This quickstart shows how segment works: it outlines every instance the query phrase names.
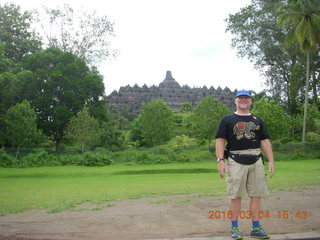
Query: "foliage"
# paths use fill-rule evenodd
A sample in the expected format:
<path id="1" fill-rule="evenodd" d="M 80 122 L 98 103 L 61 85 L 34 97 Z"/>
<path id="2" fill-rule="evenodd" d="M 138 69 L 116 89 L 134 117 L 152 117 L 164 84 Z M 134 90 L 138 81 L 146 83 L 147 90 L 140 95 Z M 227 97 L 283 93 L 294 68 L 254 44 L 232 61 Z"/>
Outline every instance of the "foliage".
<path id="1" fill-rule="evenodd" d="M 110 120 L 101 122 L 101 142 L 104 146 L 105 145 L 112 147 L 120 147 L 122 143 L 121 140 L 121 136 L 122 132 L 116 128 L 114 121 L 115 120 L 111 118 Z"/>
<path id="2" fill-rule="evenodd" d="M 81 165 L 83 161 L 83 155 L 77 154 L 60 154 L 62 155 L 57 155 L 57 159 L 61 164 L 62 166 L 71 165 Z"/>
<path id="3" fill-rule="evenodd" d="M 309 142 L 316 142 L 320 143 L 320 134 L 313 132 L 307 132 L 306 136 L 306 140 Z"/>
<path id="4" fill-rule="evenodd" d="M 185 148 L 189 145 L 188 144 L 191 140 L 189 136 L 183 135 L 179 135 L 181 136 L 175 136 L 173 140 L 173 145 L 171 145 L 175 148 Z"/>
<path id="5" fill-rule="evenodd" d="M 5 57 L 11 60 L 16 63 L 20 63 L 22 61 L 23 57 L 30 53 L 35 53 L 41 49 L 41 41 L 38 35 L 31 29 L 31 25 L 34 20 L 32 13 L 27 11 L 22 12 L 19 6 L 13 4 L 13 3 L 9 4 L 0 5 L 0 42 L 5 43 L 5 49 L 4 53 Z"/>
<path id="6" fill-rule="evenodd" d="M 0 73 L 0 99 L 1 97 L 0 106 L 0 115 L 4 115 L 9 108 L 10 107 L 26 99 L 31 99 L 35 94 L 35 85 L 34 74 L 30 71 L 24 70 L 15 74 L 11 72 L 6 72 Z"/>
<path id="7" fill-rule="evenodd" d="M 172 131 L 172 136 L 177 136 L 186 135 L 191 136 L 191 133 L 189 128 L 186 123 L 186 121 L 192 113 L 190 112 L 182 112 L 174 111 L 174 125 Z"/>
<path id="8" fill-rule="evenodd" d="M 5 117 L 5 123 L 7 128 L 6 132 L 7 136 L 7 140 L 14 146 L 18 147 L 16 158 L 18 157 L 19 149 L 20 147 L 29 146 L 33 146 L 40 142 L 42 136 L 42 132 L 37 129 L 36 118 L 36 113 L 31 107 L 29 102 L 25 100 L 21 103 L 11 107 L 8 110 Z"/>
<path id="9" fill-rule="evenodd" d="M 311 52 L 315 52 L 318 44 L 320 46 L 320 6 L 317 0 L 294 0 L 282 5 L 278 9 L 279 14 L 278 23 L 279 25 L 283 25 L 289 28 L 289 32 L 285 40 L 285 44 L 287 48 L 293 45 L 296 40 L 298 41 L 301 51 L 306 54 L 306 69 L 305 92 L 305 99 L 304 108 L 303 125 L 302 138 L 303 150 L 304 150 L 306 130 L 307 113 L 309 92 L 310 66 L 310 56 Z"/>
<path id="10" fill-rule="evenodd" d="M 121 138 L 122 142 L 121 146 L 124 147 L 131 147 L 135 144 L 132 142 L 131 141 L 131 131 L 129 130 L 126 130 L 122 131 L 122 133 Z"/>
<path id="11" fill-rule="evenodd" d="M 0 167 L 12 167 L 14 162 L 14 158 L 12 157 L 8 154 L 7 154 L 3 148 L 0 148 Z"/>
<path id="12" fill-rule="evenodd" d="M 171 162 L 168 157 L 164 156 L 155 156 L 154 159 L 154 163 L 157 164 L 166 164 L 171 163 Z"/>
<path id="13" fill-rule="evenodd" d="M 293 45 L 288 52 L 283 48 L 283 43 L 287 35 L 289 30 L 281 27 L 277 25 L 277 16 L 276 11 L 280 4 L 286 2 L 285 0 L 272 0 L 268 1 L 252 0 L 251 4 L 248 5 L 235 14 L 230 14 L 227 20 L 227 31 L 233 33 L 232 46 L 236 48 L 238 53 L 242 57 L 246 57 L 254 63 L 255 67 L 262 72 L 266 80 L 266 84 L 274 100 L 286 103 L 288 114 L 297 114 L 297 105 L 302 102 L 304 97 L 303 80 L 304 76 L 303 67 L 305 63 L 303 54 L 299 51 L 298 46 Z M 313 55 L 314 60 L 311 64 L 312 68 L 312 83 L 315 100 L 319 84 L 316 73 L 320 70 L 320 62 L 315 60 L 319 57 L 319 52 Z"/>
<path id="14" fill-rule="evenodd" d="M 30 153 L 22 158 L 22 159 L 15 164 L 19 167 L 28 168 L 33 167 L 52 166 L 57 166 L 61 165 L 61 164 L 53 154 L 49 154 L 48 152 L 44 150 L 41 150 L 34 153 Z"/>
<path id="15" fill-rule="evenodd" d="M 141 115 L 140 115 L 137 117 L 131 122 L 130 127 L 131 132 L 130 137 L 131 137 L 131 141 L 136 143 L 137 146 L 139 146 L 143 144 L 142 128 L 141 119 Z"/>
<path id="16" fill-rule="evenodd" d="M 44 11 L 40 15 L 42 29 L 48 43 L 49 47 L 59 48 L 61 50 L 70 52 L 79 57 L 84 59 L 89 65 L 100 62 L 112 54 L 110 47 L 110 37 L 114 35 L 114 24 L 108 20 L 107 16 L 98 16 L 97 11 L 75 11 L 68 5 L 66 4 L 61 7 L 51 8 L 44 7 Z"/>
<path id="17" fill-rule="evenodd" d="M 5 72 L 9 72 L 12 68 L 13 64 L 12 60 L 9 59 L 5 57 L 5 44 L 1 43 L 1 40 L 0 42 L 0 74 Z"/>
<path id="18" fill-rule="evenodd" d="M 278 16 L 279 14 L 277 23 L 288 28 L 289 32 L 285 40 L 285 45 L 287 48 L 291 47 L 296 40 L 298 41 L 301 51 L 306 53 L 309 48 L 315 49 L 316 45 L 320 43 L 320 8 L 318 0 L 294 0 L 284 4 L 280 5 L 277 10 Z"/>
<path id="19" fill-rule="evenodd" d="M 187 102 L 183 102 L 185 103 L 182 103 L 180 107 L 182 112 L 191 112 L 192 111 L 192 107 L 191 103 Z"/>
<path id="20" fill-rule="evenodd" d="M 147 152 L 142 152 L 134 156 L 135 160 L 136 165 L 137 164 L 141 164 L 145 165 L 154 164 L 155 162 L 153 158 L 149 156 Z"/>
<path id="21" fill-rule="evenodd" d="M 22 100 L 28 99 L 35 94 L 34 87 L 31 83 L 33 82 L 33 78 L 34 76 L 32 72 L 28 71 L 22 71 L 15 74 L 11 72 L 6 72 L 0 73 L 0 99 L 1 97 L 0 106 L 0 115 L 5 114 L 9 107 L 13 106 L 18 103 L 24 101 Z"/>
<path id="22" fill-rule="evenodd" d="M 140 121 L 141 127 L 141 132 L 145 142 L 149 145 L 154 146 L 170 139 L 171 135 L 171 131 L 173 122 L 173 112 L 162 100 L 156 99 L 150 102 L 143 105 L 141 111 Z"/>
<path id="23" fill-rule="evenodd" d="M 68 52 L 63 52 L 59 49 L 51 48 L 28 56 L 24 58 L 23 65 L 25 69 L 32 71 L 35 75 L 33 79 L 33 85 L 36 90 L 30 101 L 38 114 L 38 124 L 45 134 L 53 138 L 56 144 L 56 148 L 58 151 L 61 140 L 66 134 L 67 125 L 71 118 L 77 114 L 86 104 L 90 106 L 104 101 L 104 84 L 101 76 L 94 72 L 91 72 L 83 60 Z M 99 105 L 103 108 L 103 103 Z"/>
<path id="24" fill-rule="evenodd" d="M 105 153 L 87 152 L 84 155 L 83 160 L 81 163 L 81 165 L 93 167 L 96 166 L 101 166 L 110 165 L 112 164 L 112 160 L 111 160 L 110 156 Z"/>
<path id="25" fill-rule="evenodd" d="M 262 118 L 266 126 L 271 137 L 271 139 L 279 139 L 283 138 L 285 139 L 289 137 L 290 126 L 289 123 L 289 116 L 285 114 L 285 113 L 281 106 L 280 106 L 273 100 L 267 101 L 264 97 L 257 102 L 255 102 L 252 112 Z"/>
<path id="26" fill-rule="evenodd" d="M 107 112 L 105 120 L 100 121 L 102 130 L 101 138 L 103 143 L 109 146 L 120 147 L 136 145 L 136 142 L 132 143 L 131 136 L 131 127 L 133 120 L 136 116 L 136 114 L 132 113 L 125 107 L 120 109 L 111 104 L 105 104 L 104 107 L 106 112 Z"/>
<path id="27" fill-rule="evenodd" d="M 315 119 L 314 123 L 315 127 L 316 131 L 315 129 L 316 133 L 320 134 L 320 117 L 316 119 Z"/>
<path id="28" fill-rule="evenodd" d="M 85 151 L 85 147 L 88 147 L 93 145 L 98 142 L 101 132 L 100 134 L 99 122 L 89 114 L 89 109 L 85 106 L 81 111 L 77 113 L 77 115 L 71 118 L 67 128 L 68 132 L 68 135 L 72 136 L 77 143 L 78 141 L 81 145 L 81 151 L 83 155 Z"/>
<path id="29" fill-rule="evenodd" d="M 134 154 L 126 161 L 133 162 L 134 162 L 139 165 L 147 165 L 158 164 L 162 164 L 175 163 L 173 162 L 179 163 L 183 163 L 190 162 L 190 158 L 187 154 L 183 153 L 178 153 L 172 151 L 165 155 L 154 155 L 154 153 L 151 157 L 147 152 L 142 152 L 135 154 Z"/>
<path id="30" fill-rule="evenodd" d="M 318 125 L 320 118 L 320 111 L 313 105 L 309 105 L 307 111 L 306 132 L 319 132 L 320 130 L 320 126 Z M 301 105 L 301 111 L 302 113 L 304 109 L 303 109 Z M 302 116 L 301 117 L 302 119 Z"/>
<path id="31" fill-rule="evenodd" d="M 181 153 L 171 152 L 169 155 L 169 159 L 173 162 L 183 163 L 190 162 L 190 157 L 185 153 Z"/>
<path id="32" fill-rule="evenodd" d="M 209 149 L 212 138 L 214 140 L 214 136 L 221 118 L 229 112 L 228 108 L 220 103 L 217 99 L 213 99 L 212 97 L 208 96 L 201 101 L 195 109 L 191 117 L 191 127 L 194 135 L 199 139 L 205 139 L 207 142 Z"/>
<path id="33" fill-rule="evenodd" d="M 1 99 L 0 104 L 0 114 L 2 114 L 2 115 L 7 111 L 9 107 L 15 105 L 17 102 L 18 89 L 17 88 L 17 79 L 15 75 L 11 73 L 7 72 L 0 74 L 0 95 Z"/>
<path id="34" fill-rule="evenodd" d="M 296 115 L 291 115 L 289 120 L 290 128 L 290 139 L 293 140 L 301 140 L 302 132 L 302 130 L 303 118 L 301 114 L 294 114 Z"/>

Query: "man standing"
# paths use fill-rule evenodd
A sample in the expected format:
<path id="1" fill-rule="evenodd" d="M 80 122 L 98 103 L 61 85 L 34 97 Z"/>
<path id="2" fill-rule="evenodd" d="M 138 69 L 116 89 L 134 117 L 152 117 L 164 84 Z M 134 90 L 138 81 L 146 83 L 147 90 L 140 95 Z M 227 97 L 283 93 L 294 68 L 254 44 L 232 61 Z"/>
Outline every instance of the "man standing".
<path id="1" fill-rule="evenodd" d="M 252 101 L 250 92 L 245 90 L 241 90 L 236 93 L 235 102 L 237 111 L 232 114 L 227 115 L 222 118 L 217 131 L 216 138 L 216 152 L 220 177 L 223 178 L 227 168 L 227 189 L 230 199 L 230 210 L 232 214 L 231 219 L 231 233 L 233 239 L 242 239 L 243 237 L 238 227 L 238 220 L 241 209 L 241 199 L 247 193 L 250 198 L 250 207 L 249 212 L 252 218 L 252 226 L 250 234 L 253 238 L 268 239 L 269 235 L 263 229 L 260 224 L 259 217 L 259 212 L 261 209 L 261 196 L 268 194 L 268 191 L 260 147 L 262 148 L 269 162 L 269 166 L 270 178 L 274 173 L 274 162 L 271 144 L 269 140 L 270 137 L 262 120 L 257 116 L 250 113 L 250 108 Z M 227 167 L 224 160 L 227 159 Z M 227 143 L 225 151 L 225 141 Z"/>

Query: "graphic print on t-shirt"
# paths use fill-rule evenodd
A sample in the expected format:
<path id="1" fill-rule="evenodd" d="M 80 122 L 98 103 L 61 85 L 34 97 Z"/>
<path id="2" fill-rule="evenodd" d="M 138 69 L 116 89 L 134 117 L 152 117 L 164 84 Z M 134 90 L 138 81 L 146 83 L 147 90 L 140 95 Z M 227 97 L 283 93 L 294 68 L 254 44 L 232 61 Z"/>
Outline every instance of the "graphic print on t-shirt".
<path id="1" fill-rule="evenodd" d="M 233 131 L 233 132 L 236 136 L 237 140 L 239 140 L 243 138 L 251 139 L 255 137 L 255 135 L 254 131 L 260 129 L 260 126 L 255 124 L 254 122 L 239 122 L 234 126 Z"/>

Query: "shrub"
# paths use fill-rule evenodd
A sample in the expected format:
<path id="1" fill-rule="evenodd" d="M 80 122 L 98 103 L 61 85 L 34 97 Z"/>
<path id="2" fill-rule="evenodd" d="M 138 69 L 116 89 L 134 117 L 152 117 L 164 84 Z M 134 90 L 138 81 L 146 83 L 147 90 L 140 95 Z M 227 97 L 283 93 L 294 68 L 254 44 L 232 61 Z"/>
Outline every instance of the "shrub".
<path id="1" fill-rule="evenodd" d="M 81 165 L 88 166 L 101 166 L 110 165 L 112 164 L 112 160 L 111 160 L 110 156 L 104 153 L 100 153 L 86 152 L 84 155 L 83 159 L 81 163 Z"/>
<path id="2" fill-rule="evenodd" d="M 83 159 L 81 155 L 79 154 L 70 154 L 66 155 L 62 155 L 58 157 L 59 162 L 64 166 L 69 165 L 81 165 Z"/>
<path id="3" fill-rule="evenodd" d="M 159 148 L 155 149 L 155 153 L 158 154 L 165 155 L 169 153 L 167 152 L 171 151 L 167 148 L 163 147 L 157 147 Z"/>
<path id="4" fill-rule="evenodd" d="M 188 154 L 181 153 L 183 154 L 179 154 L 177 161 L 177 162 L 181 163 L 190 162 L 190 158 L 186 155 Z"/>
<path id="5" fill-rule="evenodd" d="M 166 157 L 160 156 L 156 156 L 154 159 L 154 163 L 159 164 L 166 164 L 170 163 L 170 160 Z"/>
<path id="6" fill-rule="evenodd" d="M 12 167 L 14 162 L 14 158 L 7 154 L 4 149 L 0 149 L 0 167 Z"/>
<path id="7" fill-rule="evenodd" d="M 312 142 L 320 142 L 320 134 L 318 134 L 314 132 L 308 132 L 306 135 L 306 137 L 307 141 Z"/>
<path id="8" fill-rule="evenodd" d="M 136 164 L 144 164 L 148 165 L 156 163 L 154 161 L 154 159 L 153 159 L 149 156 L 147 152 L 143 152 L 139 154 L 138 153 L 135 157 L 135 160 Z"/>
<path id="9" fill-rule="evenodd" d="M 295 160 L 303 159 L 304 157 L 304 155 L 302 151 L 298 149 L 299 150 L 295 149 L 292 156 L 292 159 Z"/>
<path id="10" fill-rule="evenodd" d="M 57 166 L 61 165 L 59 161 L 57 159 L 55 155 L 51 154 L 50 154 L 44 150 L 40 150 L 40 151 L 34 153 L 30 153 L 22 158 L 17 164 L 18 167 L 32 167 L 51 166 Z"/>
<path id="11" fill-rule="evenodd" d="M 169 159 L 174 162 L 182 163 L 186 162 L 190 162 L 190 158 L 184 153 L 181 153 L 171 152 L 169 156 Z"/>

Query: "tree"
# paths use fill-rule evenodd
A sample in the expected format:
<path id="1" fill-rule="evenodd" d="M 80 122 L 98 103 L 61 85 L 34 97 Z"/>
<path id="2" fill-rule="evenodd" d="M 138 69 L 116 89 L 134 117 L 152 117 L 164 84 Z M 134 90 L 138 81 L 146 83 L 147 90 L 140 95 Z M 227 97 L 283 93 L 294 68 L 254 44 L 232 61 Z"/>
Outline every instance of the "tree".
<path id="1" fill-rule="evenodd" d="M 84 154 L 86 146 L 91 146 L 98 142 L 101 133 L 100 130 L 99 125 L 99 121 L 91 116 L 90 115 L 88 107 L 84 107 L 77 115 L 71 118 L 67 128 L 68 132 L 68 135 L 72 136 L 75 140 L 81 144 L 81 149 L 82 155 Z"/>
<path id="2" fill-rule="evenodd" d="M 191 140 L 189 136 L 182 134 L 184 135 L 177 136 L 174 138 L 174 142 L 172 146 L 175 148 L 185 148 L 189 145 L 188 144 Z"/>
<path id="3" fill-rule="evenodd" d="M 143 141 L 142 130 L 141 115 L 138 115 L 136 118 L 131 121 L 130 128 L 131 133 L 130 135 L 131 139 L 130 140 L 137 146 L 138 146 L 142 145 Z"/>
<path id="4" fill-rule="evenodd" d="M 31 99 L 33 95 L 34 97 L 35 91 L 34 85 L 36 81 L 32 72 L 24 70 L 16 74 L 9 72 L 0 73 L 0 100 L 1 98 L 0 105 L 0 118 L 8 109 L 8 108 L 14 105 L 19 102 L 21 102 L 26 99 Z"/>
<path id="5" fill-rule="evenodd" d="M 68 5 L 66 4 L 62 7 L 52 8 L 52 9 L 44 7 L 44 13 L 40 14 L 42 30 L 48 42 L 48 46 L 61 49 L 61 50 L 70 52 L 79 57 L 84 59 L 88 64 L 92 65 L 101 61 L 105 58 L 113 54 L 110 48 L 110 37 L 114 35 L 114 24 L 110 22 L 106 16 L 99 17 L 96 11 L 82 11 L 76 12 Z"/>
<path id="6" fill-rule="evenodd" d="M 141 129 L 144 140 L 148 145 L 154 146 L 163 142 L 170 139 L 171 135 L 171 131 L 173 123 L 173 112 L 162 100 L 156 99 L 147 103 L 142 106 L 140 119 L 141 121 L 141 125 L 142 129 Z"/>
<path id="7" fill-rule="evenodd" d="M 263 98 L 256 102 L 255 103 L 252 112 L 262 118 L 265 124 L 272 139 L 288 139 L 290 131 L 289 116 L 285 114 L 285 113 L 281 106 L 280 106 L 273 100 L 268 101 L 264 98 Z"/>
<path id="8" fill-rule="evenodd" d="M 291 115 L 290 118 L 291 132 L 292 140 L 296 140 L 301 141 L 302 137 L 303 123 L 303 114 L 304 106 L 301 105 L 299 108 L 300 112 L 299 114 Z M 317 133 L 318 129 L 317 122 L 320 118 L 320 112 L 315 106 L 312 105 L 308 106 L 306 129 L 306 136 L 308 132 L 313 132 Z"/>
<path id="9" fill-rule="evenodd" d="M 205 139 L 207 141 L 209 154 L 210 154 L 210 145 L 216 131 L 221 118 L 229 112 L 229 110 L 226 106 L 221 104 L 217 99 L 213 99 L 212 97 L 208 96 L 201 101 L 195 109 L 191 117 L 191 121 L 192 131 L 199 140 Z"/>
<path id="10" fill-rule="evenodd" d="M 9 108 L 7 112 L 5 117 L 6 131 L 7 139 L 11 145 L 17 147 L 16 158 L 17 160 L 19 153 L 20 147 L 33 146 L 37 144 L 41 139 L 42 134 L 40 130 L 38 130 L 36 122 L 36 114 L 31 107 L 29 102 L 26 100 L 21 103 L 16 104 L 16 105 Z"/>
<path id="11" fill-rule="evenodd" d="M 0 74 L 0 99 L 1 97 L 0 106 L 0 116 L 4 114 L 9 108 L 11 106 L 16 105 L 19 92 L 18 87 L 18 82 L 17 78 L 15 74 L 9 72 L 5 72 L 5 73 Z"/>
<path id="12" fill-rule="evenodd" d="M 304 151 L 306 129 L 307 113 L 308 103 L 310 72 L 310 57 L 311 51 L 315 51 L 316 47 L 320 42 L 320 6 L 318 0 L 289 0 L 287 4 L 281 5 L 278 9 L 279 14 L 278 23 L 279 25 L 283 25 L 289 28 L 289 33 L 285 40 L 286 47 L 292 46 L 295 41 L 298 41 L 301 51 L 306 54 L 306 67 L 305 94 L 304 113 L 303 122 L 302 145 Z"/>
<path id="13" fill-rule="evenodd" d="M 30 53 L 34 53 L 40 50 L 42 44 L 39 36 L 31 29 L 31 25 L 34 20 L 32 13 L 27 11 L 22 12 L 19 6 L 12 4 L 8 4 L 0 5 L 0 42 L 5 43 L 5 49 L 4 53 L 5 57 L 11 60 L 16 63 L 20 63 L 23 57 Z"/>
<path id="14" fill-rule="evenodd" d="M 297 46 L 293 46 L 289 51 L 284 51 L 283 42 L 289 31 L 277 25 L 277 17 L 276 10 L 280 4 L 286 0 L 262 0 L 252 0 L 252 3 L 243 8 L 235 14 L 229 15 L 227 22 L 227 31 L 231 32 L 234 36 L 232 40 L 232 46 L 236 48 L 238 54 L 242 57 L 246 57 L 255 64 L 253 65 L 262 72 L 266 83 L 273 98 L 278 102 L 284 102 L 287 107 L 287 111 L 291 114 L 296 114 L 303 94 L 304 78 L 303 65 L 304 67 L 304 57 Z M 314 61 L 312 71 L 313 90 L 316 93 L 320 85 L 316 74 L 320 69 L 319 61 Z M 317 59 L 316 53 L 313 59 Z"/>
<path id="15" fill-rule="evenodd" d="M 44 132 L 47 136 L 51 136 L 56 143 L 56 150 L 59 150 L 60 143 L 62 139 L 67 133 L 66 129 L 71 117 L 75 116 L 85 105 L 98 107 L 100 109 L 103 105 L 105 97 L 103 80 L 101 75 L 91 72 L 83 60 L 68 52 L 62 52 L 60 49 L 51 48 L 25 57 L 23 64 L 24 68 L 34 73 L 33 84 L 34 94 L 29 100 L 37 113 L 38 119 L 38 125 Z M 93 110 L 98 111 L 95 107 Z"/>
<path id="16" fill-rule="evenodd" d="M 9 59 L 5 57 L 5 44 L 4 44 L 0 42 L 0 74 L 2 73 L 11 71 L 13 65 L 12 60 Z"/>
<path id="17" fill-rule="evenodd" d="M 181 107 L 182 112 L 190 112 L 192 109 L 192 105 L 188 102 L 184 102 L 183 104 L 182 102 L 180 109 Z"/>

